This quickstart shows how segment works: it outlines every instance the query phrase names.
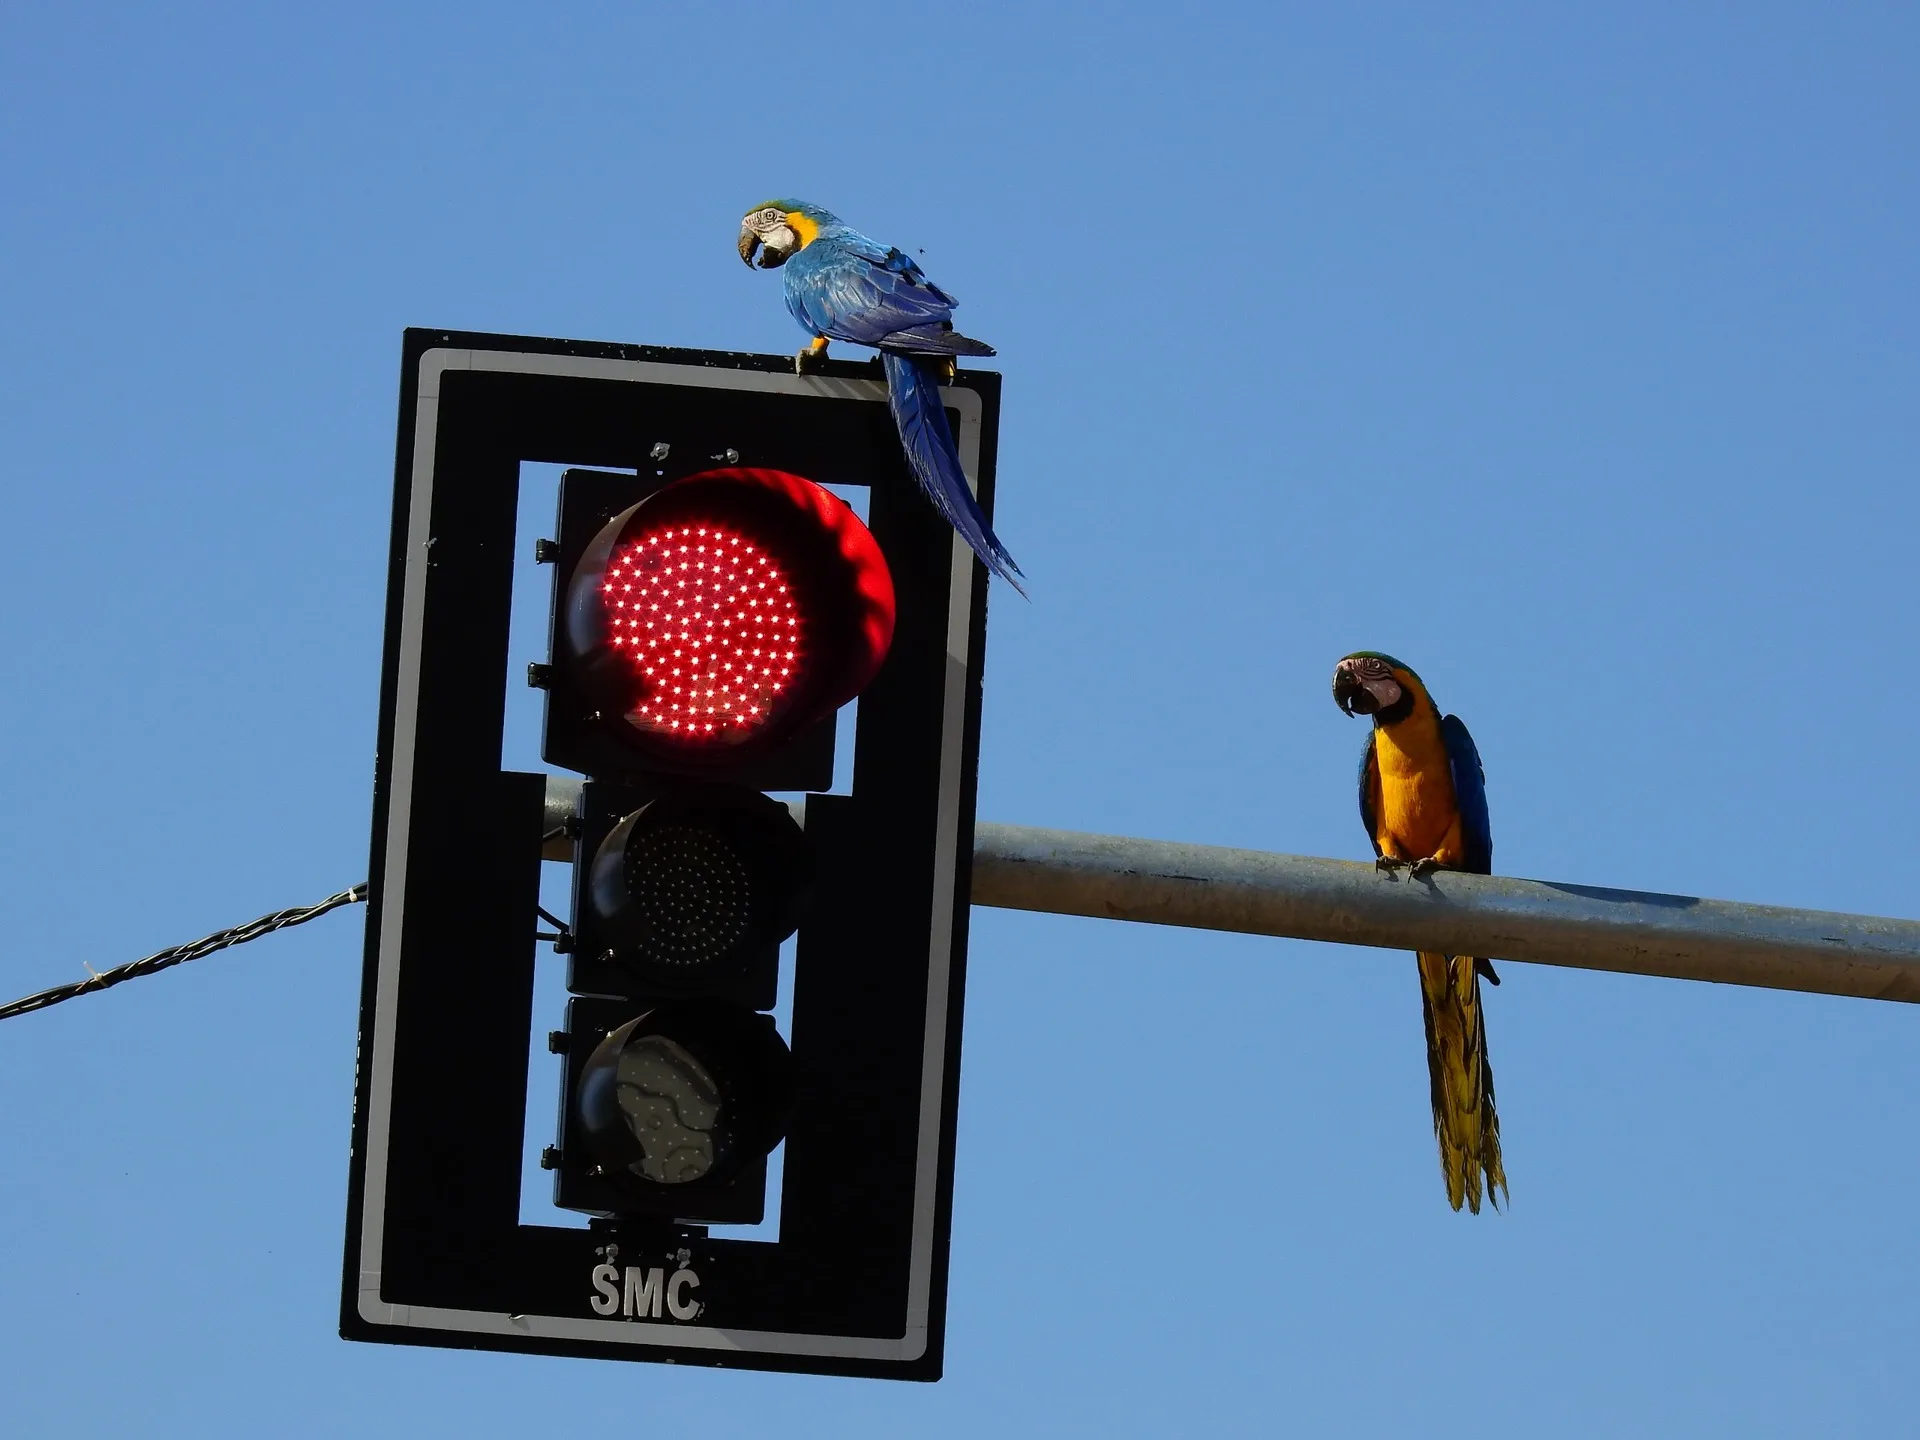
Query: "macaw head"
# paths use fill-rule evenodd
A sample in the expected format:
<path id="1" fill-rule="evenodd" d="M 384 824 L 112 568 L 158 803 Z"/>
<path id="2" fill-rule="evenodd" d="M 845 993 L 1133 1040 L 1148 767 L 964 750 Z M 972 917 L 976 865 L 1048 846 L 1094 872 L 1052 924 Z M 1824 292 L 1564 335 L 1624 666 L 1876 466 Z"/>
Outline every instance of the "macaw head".
<path id="1" fill-rule="evenodd" d="M 776 268 L 816 238 L 822 226 L 840 223 L 837 217 L 821 208 L 793 199 L 773 199 L 755 206 L 743 217 L 738 238 L 738 251 L 742 260 L 751 267 L 754 263 L 755 252 L 760 251 L 760 268 Z"/>
<path id="2" fill-rule="evenodd" d="M 1378 724 L 1391 724 L 1407 717 L 1426 695 L 1423 683 L 1414 671 L 1392 657 L 1378 652 L 1360 651 L 1346 656 L 1337 664 L 1332 683 L 1333 699 L 1347 715 L 1372 715 Z"/>

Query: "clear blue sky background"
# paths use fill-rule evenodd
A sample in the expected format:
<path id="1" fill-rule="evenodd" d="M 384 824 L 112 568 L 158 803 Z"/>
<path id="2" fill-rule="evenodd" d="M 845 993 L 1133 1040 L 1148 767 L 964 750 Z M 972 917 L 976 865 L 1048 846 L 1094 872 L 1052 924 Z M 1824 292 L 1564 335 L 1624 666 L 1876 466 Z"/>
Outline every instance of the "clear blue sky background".
<path id="1" fill-rule="evenodd" d="M 771 193 L 810 197 L 923 258 L 1007 374 L 998 528 L 1033 579 L 1031 605 L 995 588 L 982 767 L 984 817 L 1360 858 L 1352 769 L 1363 731 L 1328 700 L 1333 661 L 1358 646 L 1399 653 L 1471 724 L 1487 760 L 1499 867 L 1509 873 L 1887 914 L 1920 914 L 1914 622 L 1920 17 L 1910 5 L 1697 4 L 1050 7 L 499 5 L 8 5 L 0 16 L 0 381 L 7 798 L 0 812 L 0 987 L 21 994 L 361 880 L 365 869 L 400 331 L 409 324 L 773 351 L 797 345 L 774 278 L 743 271 L 731 247 L 739 214 Z M 335 1335 L 362 915 L 360 911 L 0 1029 L 0 1424 L 15 1436 L 686 1435 L 1890 1435 L 1915 1424 L 1918 1015 L 1902 1007 L 1513 966 L 1488 1006 L 1514 1195 L 1505 1216 L 1449 1213 L 1431 1148 L 1415 973 L 1404 955 L 983 911 L 974 918 L 946 1381 L 920 1387 L 343 1344 Z"/>

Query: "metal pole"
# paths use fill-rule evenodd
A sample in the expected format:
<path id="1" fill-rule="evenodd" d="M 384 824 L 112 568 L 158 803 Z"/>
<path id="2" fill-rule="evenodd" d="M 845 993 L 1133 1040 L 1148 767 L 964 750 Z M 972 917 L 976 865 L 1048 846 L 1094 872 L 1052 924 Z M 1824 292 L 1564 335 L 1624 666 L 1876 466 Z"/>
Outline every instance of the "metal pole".
<path id="1" fill-rule="evenodd" d="M 1371 864 L 1035 828 L 977 823 L 972 895 L 973 904 L 1409 950 L 1426 949 L 1528 962 L 1886 1000 L 1920 1002 L 1920 922 L 1510 878 L 1437 873 L 1420 880 L 1378 872 Z"/>
<path id="2" fill-rule="evenodd" d="M 972 900 L 977 905 L 1409 950 L 1426 949 L 1509 960 L 1885 1000 L 1920 1002 L 1920 921 L 1833 913 L 1522 879 L 1437 873 L 1420 880 L 1378 872 L 1371 864 L 981 822 L 976 824 Z M 573 812 L 580 783 L 549 777 L 547 827 L 554 830 Z M 570 842 L 555 840 L 543 850 L 551 859 L 570 859 Z"/>

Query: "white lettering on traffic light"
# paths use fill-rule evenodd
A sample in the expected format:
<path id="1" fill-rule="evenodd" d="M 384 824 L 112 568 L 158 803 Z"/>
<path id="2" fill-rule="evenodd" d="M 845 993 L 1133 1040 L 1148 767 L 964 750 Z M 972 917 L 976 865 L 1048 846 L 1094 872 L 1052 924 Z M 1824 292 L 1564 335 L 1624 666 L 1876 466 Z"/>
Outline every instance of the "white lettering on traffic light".
<path id="1" fill-rule="evenodd" d="M 597 1292 L 590 1302 L 593 1309 L 598 1315 L 611 1316 L 619 1308 L 621 1295 L 619 1287 L 619 1271 L 612 1264 L 601 1264 L 594 1267 L 591 1276 L 593 1288 Z"/>
<path id="2" fill-rule="evenodd" d="M 639 1266 L 628 1266 L 625 1271 L 623 1315 L 630 1318 L 656 1318 L 660 1317 L 663 1294 L 663 1269 L 659 1266 L 643 1271 Z"/>
<path id="3" fill-rule="evenodd" d="M 684 1290 L 698 1287 L 700 1283 L 698 1276 L 689 1269 L 681 1269 L 676 1271 L 667 1285 L 666 1296 L 668 1308 L 674 1319 L 684 1321 L 694 1319 L 700 1314 L 703 1308 L 700 1302 L 684 1298 Z"/>
<path id="4" fill-rule="evenodd" d="M 676 1321 L 694 1321 L 704 1310 L 704 1304 L 689 1295 L 702 1284 L 698 1275 L 688 1267 L 677 1268 L 668 1278 L 664 1267 L 627 1266 L 623 1268 L 603 1263 L 592 1267 L 591 1282 L 594 1293 L 589 1302 L 595 1314 L 610 1317 L 617 1311 L 627 1318 L 659 1319 L 663 1308 Z"/>

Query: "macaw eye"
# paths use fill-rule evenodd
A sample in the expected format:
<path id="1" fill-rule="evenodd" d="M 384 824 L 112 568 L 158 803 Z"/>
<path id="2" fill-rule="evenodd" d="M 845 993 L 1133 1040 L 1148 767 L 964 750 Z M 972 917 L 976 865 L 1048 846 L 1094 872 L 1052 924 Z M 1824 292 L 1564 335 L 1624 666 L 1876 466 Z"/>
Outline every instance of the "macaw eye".
<path id="1" fill-rule="evenodd" d="M 761 224 L 770 226 L 780 222 L 782 218 L 781 214 L 777 209 L 769 208 L 760 213 L 759 220 Z"/>

